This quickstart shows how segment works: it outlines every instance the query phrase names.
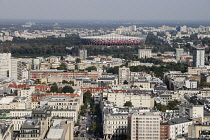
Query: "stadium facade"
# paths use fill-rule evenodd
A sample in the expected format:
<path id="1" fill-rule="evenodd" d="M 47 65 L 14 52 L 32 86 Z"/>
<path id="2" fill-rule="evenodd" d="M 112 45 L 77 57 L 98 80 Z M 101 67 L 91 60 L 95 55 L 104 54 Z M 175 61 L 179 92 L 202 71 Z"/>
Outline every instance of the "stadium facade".
<path id="1" fill-rule="evenodd" d="M 113 33 L 110 34 L 97 36 L 90 36 L 80 37 L 82 41 L 83 44 L 88 45 L 140 45 L 144 43 L 146 39 L 146 36 L 139 37 L 129 36 L 121 35 Z"/>

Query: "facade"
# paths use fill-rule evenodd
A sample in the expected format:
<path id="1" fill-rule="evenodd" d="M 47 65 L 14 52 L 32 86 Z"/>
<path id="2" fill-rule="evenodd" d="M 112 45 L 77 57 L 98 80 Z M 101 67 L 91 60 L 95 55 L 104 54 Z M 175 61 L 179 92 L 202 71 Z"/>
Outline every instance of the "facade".
<path id="1" fill-rule="evenodd" d="M 196 67 L 204 67 L 205 65 L 205 59 L 204 61 L 205 53 L 205 48 L 203 47 L 195 47 L 193 51 L 193 66 Z"/>
<path id="2" fill-rule="evenodd" d="M 160 116 L 158 114 L 150 112 L 146 112 L 144 113 L 135 113 L 131 115 L 130 126 L 131 130 L 130 131 L 130 139 L 133 140 L 143 140 L 141 139 L 148 140 L 160 140 Z"/>
<path id="3" fill-rule="evenodd" d="M 150 52 L 153 50 L 149 49 L 138 49 L 138 58 L 148 58 L 152 57 L 152 53 Z"/>
<path id="4" fill-rule="evenodd" d="M 160 127 L 160 139 L 163 140 L 169 140 L 170 138 L 170 125 L 166 124 L 161 124 Z"/>
<path id="5" fill-rule="evenodd" d="M 130 68 L 122 67 L 123 68 L 119 68 L 119 84 L 123 84 L 125 80 L 126 81 L 129 83 L 130 83 Z"/>
<path id="6" fill-rule="evenodd" d="M 133 93 L 125 93 L 119 92 L 117 93 L 113 92 L 109 92 L 107 96 L 107 100 L 114 103 L 119 107 L 123 107 L 126 102 L 130 101 L 134 107 L 138 107 L 153 108 L 154 106 L 154 98 L 152 98 L 149 94 Z"/>
<path id="7" fill-rule="evenodd" d="M 61 78 L 63 80 L 69 80 L 67 81 L 75 79 L 77 77 L 85 76 L 90 78 L 91 79 L 95 80 L 98 79 L 98 72 L 95 71 L 95 72 L 68 72 L 61 70 L 48 69 L 46 70 L 34 70 L 30 71 L 29 78 L 30 79 L 39 79 L 51 77 L 54 78 Z"/>
<path id="8" fill-rule="evenodd" d="M 87 50 L 79 50 L 79 58 L 82 60 L 86 60 L 87 56 Z"/>

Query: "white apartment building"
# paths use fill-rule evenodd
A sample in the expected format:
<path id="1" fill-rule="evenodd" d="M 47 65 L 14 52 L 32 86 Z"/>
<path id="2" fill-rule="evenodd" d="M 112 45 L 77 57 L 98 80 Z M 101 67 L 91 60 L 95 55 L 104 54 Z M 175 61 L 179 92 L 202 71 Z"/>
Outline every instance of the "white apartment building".
<path id="1" fill-rule="evenodd" d="M 148 58 L 152 57 L 151 49 L 138 49 L 138 58 Z"/>
<path id="2" fill-rule="evenodd" d="M 82 60 L 86 60 L 87 56 L 87 50 L 79 50 L 79 58 Z"/>
<path id="3" fill-rule="evenodd" d="M 123 68 L 119 68 L 119 74 L 118 72 L 119 78 L 119 84 L 123 84 L 125 80 L 126 81 L 129 83 L 130 81 L 130 68 L 122 67 Z"/>
<path id="4" fill-rule="evenodd" d="M 133 106 L 135 107 L 139 107 L 152 108 L 154 107 L 154 98 L 152 98 L 149 94 L 139 93 L 129 93 L 117 92 L 119 93 L 112 92 L 108 92 L 107 96 L 107 100 L 114 103 L 115 104 L 119 107 L 123 107 L 124 105 L 127 101 L 131 101 Z"/>
<path id="5" fill-rule="evenodd" d="M 14 109 L 10 111 L 10 117 L 20 117 L 31 116 L 32 112 L 32 110 L 31 109 L 23 110 L 25 109 L 20 110 L 22 109 L 16 110 L 14 110 Z"/>
<path id="6" fill-rule="evenodd" d="M 158 113 L 156 112 L 146 112 L 144 113 L 135 113 L 131 115 L 130 120 L 130 139 L 133 140 L 143 140 L 141 139 L 148 140 L 159 140 L 160 138 L 160 119 L 161 119 Z"/>
<path id="7" fill-rule="evenodd" d="M 0 109 L 29 109 L 31 105 L 30 106 L 30 102 L 27 98 L 23 97 L 17 97 L 11 96 L 13 97 L 3 97 L 0 101 Z"/>
<path id="8" fill-rule="evenodd" d="M 205 48 L 203 47 L 196 47 L 195 49 L 194 47 L 193 54 L 193 66 L 196 67 L 204 67 L 205 63 L 204 56 L 205 58 Z"/>
<path id="9" fill-rule="evenodd" d="M 76 124 L 78 117 L 78 111 L 74 110 L 52 110 L 51 113 L 51 117 L 60 117 L 69 118 L 73 118 L 73 120 Z"/>
<path id="10" fill-rule="evenodd" d="M 11 75 L 11 53 L 0 53 L 0 66 L 1 64 L 0 71 L 0 77 L 3 78 L 10 77 Z"/>
<path id="11" fill-rule="evenodd" d="M 188 133 L 188 126 L 192 125 L 193 123 L 193 121 L 186 118 L 174 118 L 176 119 L 169 120 L 168 123 L 170 126 L 170 137 L 172 140 L 176 139 L 177 136 L 181 136 Z"/>
<path id="12" fill-rule="evenodd" d="M 190 89 L 197 89 L 197 81 L 195 80 L 185 80 L 186 87 Z"/>
<path id="13" fill-rule="evenodd" d="M 185 104 L 181 104 L 179 107 L 179 112 L 182 114 L 188 115 L 190 118 L 201 118 L 203 121 L 204 113 L 204 106 L 202 105 L 197 105 Z"/>
<path id="14" fill-rule="evenodd" d="M 135 112 L 147 112 L 151 111 L 149 109 L 141 108 L 133 108 L 117 107 L 112 103 L 107 101 L 103 101 L 102 104 L 103 112 L 102 110 L 103 129 L 104 139 L 108 140 L 111 139 L 115 139 L 117 140 L 122 138 L 123 137 L 121 136 L 126 137 L 124 136 L 128 134 L 128 119 L 131 114 Z"/>

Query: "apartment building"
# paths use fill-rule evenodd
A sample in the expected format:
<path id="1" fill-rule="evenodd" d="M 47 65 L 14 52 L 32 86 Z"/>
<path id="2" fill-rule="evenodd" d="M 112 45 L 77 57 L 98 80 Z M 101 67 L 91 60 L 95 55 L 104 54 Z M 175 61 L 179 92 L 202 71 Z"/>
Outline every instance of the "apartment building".
<path id="1" fill-rule="evenodd" d="M 140 107 L 153 108 L 154 106 L 154 98 L 153 98 L 148 94 L 144 93 L 130 92 L 117 92 L 111 91 L 107 93 L 107 100 L 114 103 L 119 107 L 123 107 L 125 103 L 129 101 L 132 102 L 133 107 Z"/>
<path id="2" fill-rule="evenodd" d="M 131 115 L 130 120 L 130 139 L 133 140 L 143 140 L 141 139 L 148 140 L 160 140 L 160 117 L 158 113 L 156 112 L 146 112 L 144 113 L 135 113 Z"/>

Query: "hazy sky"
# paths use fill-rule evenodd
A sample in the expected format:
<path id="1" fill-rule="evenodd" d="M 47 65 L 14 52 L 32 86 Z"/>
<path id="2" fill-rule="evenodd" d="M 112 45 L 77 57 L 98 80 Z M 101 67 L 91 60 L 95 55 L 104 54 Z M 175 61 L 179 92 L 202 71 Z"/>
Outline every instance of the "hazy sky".
<path id="1" fill-rule="evenodd" d="M 59 19 L 76 20 L 85 19 L 92 19 L 96 20 L 107 19 L 114 20 L 112 19 L 121 20 L 127 20 L 131 19 L 134 20 L 210 20 L 210 0 L 0 0 L 0 19 L 48 19 L 52 20 Z"/>

